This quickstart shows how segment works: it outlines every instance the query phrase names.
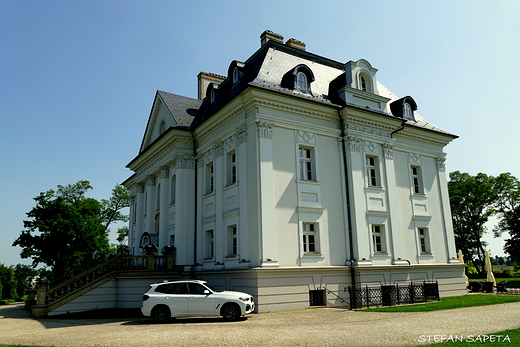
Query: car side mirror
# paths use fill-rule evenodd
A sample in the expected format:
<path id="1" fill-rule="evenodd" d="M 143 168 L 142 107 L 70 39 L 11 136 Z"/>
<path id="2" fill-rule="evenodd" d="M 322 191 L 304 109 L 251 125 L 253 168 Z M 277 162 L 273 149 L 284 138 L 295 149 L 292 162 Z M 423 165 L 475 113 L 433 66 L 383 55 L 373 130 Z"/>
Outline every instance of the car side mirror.
<path id="1" fill-rule="evenodd" d="M 212 293 L 210 291 L 206 289 L 205 291 L 204 289 L 204 294 L 208 295 Z"/>

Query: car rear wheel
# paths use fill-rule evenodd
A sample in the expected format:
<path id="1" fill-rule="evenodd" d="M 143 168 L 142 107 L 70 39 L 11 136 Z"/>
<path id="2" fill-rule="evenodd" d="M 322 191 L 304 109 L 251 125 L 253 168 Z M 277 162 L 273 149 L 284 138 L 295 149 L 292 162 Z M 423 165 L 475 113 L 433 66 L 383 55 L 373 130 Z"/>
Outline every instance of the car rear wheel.
<path id="1" fill-rule="evenodd" d="M 159 306 L 154 307 L 151 313 L 151 317 L 153 318 L 155 322 L 160 323 L 164 323 L 168 322 L 171 318 L 171 315 L 170 310 L 167 306 L 161 305 Z"/>
<path id="2" fill-rule="evenodd" d="M 235 321 L 241 316 L 241 312 L 239 306 L 235 304 L 226 304 L 222 309 L 221 313 L 225 321 Z"/>

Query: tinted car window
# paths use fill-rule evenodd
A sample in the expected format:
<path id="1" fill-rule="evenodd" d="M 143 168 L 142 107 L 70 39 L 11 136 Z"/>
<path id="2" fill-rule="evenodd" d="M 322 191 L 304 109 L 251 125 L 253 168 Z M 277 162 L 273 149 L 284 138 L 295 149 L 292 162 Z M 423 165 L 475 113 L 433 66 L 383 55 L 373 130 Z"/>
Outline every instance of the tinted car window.
<path id="1" fill-rule="evenodd" d="M 172 294 L 172 284 L 164 284 L 156 287 L 155 291 L 160 293 L 171 294 Z"/>
<path id="2" fill-rule="evenodd" d="M 174 283 L 176 284 L 172 284 L 172 294 L 189 294 L 187 283 Z"/>
<path id="3" fill-rule="evenodd" d="M 202 295 L 206 294 L 203 292 L 208 289 L 199 284 L 193 283 L 189 283 L 189 288 L 190 294 L 195 294 Z"/>

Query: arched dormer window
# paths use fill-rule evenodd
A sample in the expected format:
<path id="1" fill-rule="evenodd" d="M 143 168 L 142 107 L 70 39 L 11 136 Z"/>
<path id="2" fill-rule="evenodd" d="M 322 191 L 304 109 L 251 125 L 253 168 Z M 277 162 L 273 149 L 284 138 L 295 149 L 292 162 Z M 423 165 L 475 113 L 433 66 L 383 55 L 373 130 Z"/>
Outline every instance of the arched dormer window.
<path id="1" fill-rule="evenodd" d="M 405 120 L 415 121 L 414 113 L 417 109 L 417 105 L 414 99 L 410 96 L 406 96 L 402 98 L 394 101 L 390 105 L 390 109 L 392 114 L 397 117 L 402 118 Z"/>
<path id="2" fill-rule="evenodd" d="M 216 93 L 215 89 L 212 89 L 210 92 L 210 103 L 214 103 L 216 100 Z"/>
<path id="3" fill-rule="evenodd" d="M 371 79 L 366 73 L 362 72 L 359 75 L 359 81 L 358 88 L 363 91 L 373 93 L 372 82 L 371 84 Z"/>
<path id="4" fill-rule="evenodd" d="M 239 80 L 239 71 L 238 67 L 235 67 L 233 71 L 233 77 L 232 75 L 233 84 L 237 83 Z"/>
<path id="5" fill-rule="evenodd" d="M 315 79 L 312 71 L 306 66 L 306 65 L 302 64 L 297 66 L 293 69 L 287 72 L 283 77 L 281 82 L 281 86 L 285 88 L 291 89 L 299 92 L 308 94 L 312 94 L 311 89 L 311 84 Z"/>
<path id="6" fill-rule="evenodd" d="M 307 76 L 302 72 L 298 72 L 296 76 L 296 86 L 297 90 L 304 93 L 308 93 L 310 87 L 307 80 Z"/>
<path id="7" fill-rule="evenodd" d="M 361 86 L 361 90 L 366 91 L 367 91 L 367 87 L 365 78 L 362 76 L 360 76 Z"/>

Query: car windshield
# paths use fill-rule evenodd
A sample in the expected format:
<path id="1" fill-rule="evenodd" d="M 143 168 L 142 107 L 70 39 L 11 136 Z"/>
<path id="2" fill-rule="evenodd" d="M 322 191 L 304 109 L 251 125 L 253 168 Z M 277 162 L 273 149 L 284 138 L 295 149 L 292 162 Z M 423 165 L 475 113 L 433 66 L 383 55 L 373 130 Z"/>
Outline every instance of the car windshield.
<path id="1" fill-rule="evenodd" d="M 224 290 L 221 290 L 207 283 L 205 283 L 206 286 L 214 292 L 221 292 Z"/>

